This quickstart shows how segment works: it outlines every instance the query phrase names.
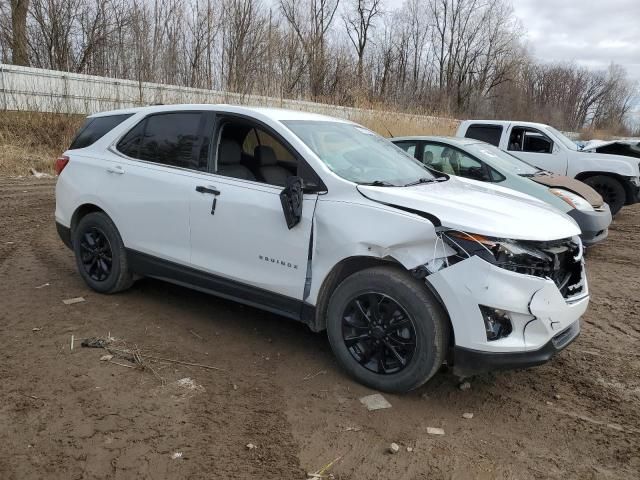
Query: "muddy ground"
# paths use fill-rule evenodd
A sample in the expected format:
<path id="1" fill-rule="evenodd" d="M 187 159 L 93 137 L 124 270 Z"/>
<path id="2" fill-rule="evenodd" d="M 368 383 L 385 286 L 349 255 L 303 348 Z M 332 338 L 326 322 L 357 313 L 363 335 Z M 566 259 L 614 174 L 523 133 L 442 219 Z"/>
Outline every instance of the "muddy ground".
<path id="1" fill-rule="evenodd" d="M 640 313 L 639 288 L 640 206 L 625 208 L 616 220 L 608 241 L 587 253 L 592 300 L 579 339 L 547 365 L 534 369 L 473 378 L 470 390 L 460 391 L 455 376 L 441 372 L 427 385 L 407 395 L 385 395 L 394 407 L 370 413 L 357 400 L 371 391 L 347 378 L 337 367 L 325 336 L 311 333 L 303 325 L 247 307 L 154 280 L 142 280 L 126 293 L 106 297 L 89 291 L 76 272 L 72 255 L 59 241 L 53 224 L 54 188 L 52 180 L 0 179 L 0 479 L 142 478 L 232 478 L 299 479 L 340 457 L 328 471 L 337 478 L 522 479 L 625 479 L 640 478 Z M 105 351 L 79 347 L 79 339 L 94 336 L 109 335 L 154 356 L 218 367 L 223 371 L 147 360 L 147 371 L 98 360 Z M 445 436 L 427 435 L 427 426 L 444 428 Z M 61 300 L 81 296 L 87 301 L 67 306 Z M 402 447 L 396 455 L 385 453 L 391 441 Z M 76 348 L 70 353 L 70 336 L 74 335 Z M 461 417 L 466 411 L 475 414 L 471 420 Z"/>

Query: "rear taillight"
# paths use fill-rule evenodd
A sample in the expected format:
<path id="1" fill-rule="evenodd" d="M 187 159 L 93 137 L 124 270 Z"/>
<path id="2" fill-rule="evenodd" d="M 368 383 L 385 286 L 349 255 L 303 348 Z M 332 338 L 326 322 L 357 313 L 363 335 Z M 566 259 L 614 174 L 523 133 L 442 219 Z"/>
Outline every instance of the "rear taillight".
<path id="1" fill-rule="evenodd" d="M 70 160 L 68 156 L 61 156 L 56 159 L 54 166 L 54 170 L 57 176 L 58 175 L 59 175 L 69 162 L 69 160 Z"/>

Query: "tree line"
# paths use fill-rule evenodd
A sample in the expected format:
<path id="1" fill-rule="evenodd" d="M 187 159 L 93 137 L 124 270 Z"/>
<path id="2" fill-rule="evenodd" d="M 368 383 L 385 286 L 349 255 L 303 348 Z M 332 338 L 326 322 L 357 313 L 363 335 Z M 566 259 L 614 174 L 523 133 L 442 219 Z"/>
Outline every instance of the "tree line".
<path id="1" fill-rule="evenodd" d="M 597 128 L 618 132 L 628 129 L 630 109 L 638 92 L 622 67 L 613 64 L 605 71 L 594 71 L 569 63 L 542 63 L 532 59 L 522 38 L 523 26 L 516 18 L 508 0 L 406 0 L 398 10 L 391 10 L 380 0 L 0 0 L 0 53 L 3 62 L 64 71 L 287 98 L 295 98 L 357 106 L 373 106 L 459 117 L 495 117 L 545 121 L 565 129 Z"/>

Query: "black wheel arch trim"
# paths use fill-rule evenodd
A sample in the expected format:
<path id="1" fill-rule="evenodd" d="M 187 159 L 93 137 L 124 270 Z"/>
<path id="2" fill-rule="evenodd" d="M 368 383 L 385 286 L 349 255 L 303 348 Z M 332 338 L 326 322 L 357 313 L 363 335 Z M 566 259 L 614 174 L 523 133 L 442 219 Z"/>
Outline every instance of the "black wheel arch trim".
<path id="1" fill-rule="evenodd" d="M 623 187 L 625 191 L 625 201 L 624 205 L 631 205 L 640 202 L 640 188 L 632 183 L 632 177 L 624 176 L 613 172 L 593 171 L 587 171 L 585 172 L 581 172 L 576 175 L 575 179 L 583 182 L 591 177 L 598 176 L 605 176 L 617 180 Z"/>

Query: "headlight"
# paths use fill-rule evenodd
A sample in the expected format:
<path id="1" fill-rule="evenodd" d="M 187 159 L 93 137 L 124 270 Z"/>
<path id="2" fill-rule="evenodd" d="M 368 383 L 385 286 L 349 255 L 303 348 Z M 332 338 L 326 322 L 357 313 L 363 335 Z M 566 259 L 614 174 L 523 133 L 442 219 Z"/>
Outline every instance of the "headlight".
<path id="1" fill-rule="evenodd" d="M 448 230 L 441 232 L 442 239 L 456 251 L 456 255 L 449 259 L 449 263 L 453 264 L 475 255 L 497 266 L 514 272 L 532 275 L 545 278 L 549 277 L 555 280 L 559 273 L 567 267 L 569 263 L 577 265 L 573 270 L 579 271 L 579 266 L 582 259 L 582 248 L 580 238 L 576 237 L 549 242 L 542 242 L 501 239 L 455 230 Z"/>
<path id="2" fill-rule="evenodd" d="M 583 211 L 595 211 L 591 204 L 582 197 L 574 193 L 564 189 L 556 188 L 550 188 L 549 191 L 563 200 L 567 203 L 573 208 Z"/>

